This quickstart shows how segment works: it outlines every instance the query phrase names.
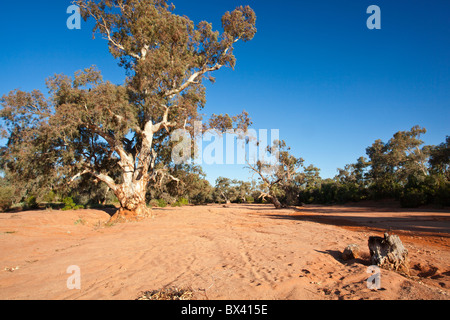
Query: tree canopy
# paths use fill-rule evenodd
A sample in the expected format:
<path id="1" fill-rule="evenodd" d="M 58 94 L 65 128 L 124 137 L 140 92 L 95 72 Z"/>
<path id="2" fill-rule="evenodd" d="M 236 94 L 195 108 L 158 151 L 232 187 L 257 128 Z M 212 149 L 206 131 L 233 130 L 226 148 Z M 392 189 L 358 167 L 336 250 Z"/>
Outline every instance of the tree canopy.
<path id="1" fill-rule="evenodd" d="M 78 72 L 72 77 L 60 74 L 50 77 L 47 81 L 49 97 L 36 90 L 30 93 L 15 90 L 2 97 L 0 115 L 7 125 L 2 135 L 8 139 L 7 147 L 2 151 L 2 160 L 8 169 L 26 182 L 25 188 L 50 183 L 67 186 L 67 182 L 73 182 L 83 175 L 88 175 L 105 183 L 115 194 L 120 202 L 122 210 L 132 211 L 138 216 L 149 215 L 144 199 L 149 182 L 168 177 L 176 178 L 170 173 L 170 133 L 181 128 L 194 135 L 194 122 L 201 120 L 201 111 L 206 103 L 204 80 L 214 81 L 212 73 L 224 67 L 234 68 L 236 61 L 233 53 L 235 44 L 240 40 L 244 42 L 251 40 L 256 32 L 256 15 L 250 7 L 239 7 L 231 12 L 226 12 L 222 18 L 223 32 L 215 31 L 210 23 L 203 21 L 195 25 L 188 17 L 175 14 L 174 6 L 163 0 L 103 0 L 99 1 L 81 0 L 75 2 L 81 9 L 82 16 L 95 22 L 94 35 L 99 35 L 107 41 L 110 52 L 127 72 L 127 77 L 121 86 L 105 81 L 97 68 L 91 67 Z M 227 118 L 220 115 L 210 122 L 219 127 L 233 127 L 246 129 L 250 122 L 246 112 L 231 122 L 223 123 Z"/>

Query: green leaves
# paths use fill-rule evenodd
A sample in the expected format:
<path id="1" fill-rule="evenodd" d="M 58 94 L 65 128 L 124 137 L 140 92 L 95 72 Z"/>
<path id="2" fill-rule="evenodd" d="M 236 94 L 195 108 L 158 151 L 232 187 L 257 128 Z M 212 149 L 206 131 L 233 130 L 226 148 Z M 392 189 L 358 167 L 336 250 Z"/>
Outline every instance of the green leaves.
<path id="1" fill-rule="evenodd" d="M 367 155 L 369 156 L 371 168 L 369 174 L 376 189 L 383 189 L 388 192 L 394 193 L 393 190 L 386 190 L 387 185 L 394 186 L 395 183 L 406 185 L 407 180 L 410 175 L 419 175 L 426 176 L 428 172 L 427 164 L 428 158 L 427 148 L 421 148 L 423 141 L 419 139 L 421 134 L 425 133 L 426 129 L 415 126 L 409 131 L 398 131 L 385 145 L 381 140 L 377 140 L 371 147 L 367 148 Z"/>
<path id="2" fill-rule="evenodd" d="M 126 70 L 128 76 L 123 85 L 116 85 L 104 80 L 99 70 L 93 67 L 76 72 L 74 76 L 55 75 L 46 80 L 50 96 L 48 100 L 38 91 L 28 93 L 17 90 L 2 97 L 0 116 L 7 124 L 1 135 L 9 139 L 8 148 L 2 151 L 2 162 L 22 181 L 35 186 L 50 185 L 67 188 L 67 181 L 73 182 L 86 174 L 106 183 L 113 191 L 118 190 L 118 196 L 143 199 L 142 193 L 138 197 L 130 192 L 138 188 L 140 193 L 145 192 L 145 187 L 134 188 L 162 178 L 157 173 L 166 172 L 170 169 L 170 131 L 181 128 L 194 132 L 194 123 L 202 118 L 199 112 L 206 104 L 204 79 L 215 81 L 211 74 L 224 66 L 234 67 L 233 44 L 240 39 L 247 41 L 254 37 L 256 16 L 249 7 L 241 7 L 224 16 L 224 32 L 214 31 L 211 24 L 201 21 L 197 26 L 188 18 L 174 13 L 174 7 L 163 0 L 79 0 L 74 2 L 79 6 L 84 19 L 94 19 L 93 33 L 101 35 L 107 42 L 111 53 Z M 245 130 L 251 123 L 246 112 L 235 117 L 224 116 L 211 120 L 217 127 L 224 128 L 234 126 Z M 120 203 L 129 203 L 124 199 L 120 199 Z"/>
<path id="3" fill-rule="evenodd" d="M 430 165 L 430 169 L 433 173 L 444 176 L 448 180 L 450 181 L 450 136 L 446 136 L 446 141 L 437 146 L 432 146 L 428 149 L 430 154 L 430 158 L 429 161 Z"/>
<path id="4" fill-rule="evenodd" d="M 222 23 L 224 31 L 228 34 L 235 39 L 242 39 L 243 41 L 247 41 L 252 40 L 255 35 L 257 31 L 255 26 L 256 22 L 256 16 L 253 10 L 248 6 L 240 6 L 230 13 L 231 12 L 226 12 L 222 19 Z"/>

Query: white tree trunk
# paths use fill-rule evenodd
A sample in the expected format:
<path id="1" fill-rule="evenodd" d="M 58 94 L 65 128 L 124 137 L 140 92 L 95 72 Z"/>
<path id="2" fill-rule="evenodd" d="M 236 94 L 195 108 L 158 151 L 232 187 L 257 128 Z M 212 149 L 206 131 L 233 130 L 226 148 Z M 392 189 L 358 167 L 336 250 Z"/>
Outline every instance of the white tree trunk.
<path id="1" fill-rule="evenodd" d="M 118 186 L 115 192 L 115 194 L 118 199 L 120 203 L 121 207 L 117 213 L 113 216 L 112 220 L 118 220 L 122 221 L 143 219 L 151 216 L 151 209 L 147 207 L 146 202 L 146 196 L 147 186 L 146 179 L 141 179 L 141 180 L 129 183 L 124 183 Z"/>

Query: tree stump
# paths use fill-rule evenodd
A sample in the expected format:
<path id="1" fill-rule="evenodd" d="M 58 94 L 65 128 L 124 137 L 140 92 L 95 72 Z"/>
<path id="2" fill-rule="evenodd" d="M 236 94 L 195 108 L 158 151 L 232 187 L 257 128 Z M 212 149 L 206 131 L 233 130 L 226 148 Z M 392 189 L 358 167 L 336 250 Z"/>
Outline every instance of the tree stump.
<path id="1" fill-rule="evenodd" d="M 399 237 L 395 235 L 389 235 L 388 233 L 384 233 L 384 238 L 380 237 L 370 237 L 368 242 L 371 258 L 371 263 L 385 269 L 392 270 L 405 273 L 406 275 L 410 275 L 409 259 L 408 255 L 408 251 L 403 245 Z"/>

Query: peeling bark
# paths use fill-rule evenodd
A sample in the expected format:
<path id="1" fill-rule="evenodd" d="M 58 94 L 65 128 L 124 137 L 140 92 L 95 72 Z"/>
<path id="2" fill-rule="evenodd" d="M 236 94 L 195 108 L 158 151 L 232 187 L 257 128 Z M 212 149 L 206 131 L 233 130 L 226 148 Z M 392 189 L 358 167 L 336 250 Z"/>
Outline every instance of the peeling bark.
<path id="1" fill-rule="evenodd" d="M 147 207 L 146 202 L 146 186 L 147 188 L 146 178 L 138 181 L 129 183 L 125 183 L 117 187 L 115 194 L 118 199 L 120 203 L 121 207 L 117 213 L 113 216 L 113 220 L 137 220 L 144 219 L 151 216 L 151 209 Z"/>
<path id="2" fill-rule="evenodd" d="M 371 263 L 378 266 L 386 269 L 391 270 L 402 272 L 408 275 L 410 274 L 409 260 L 408 255 L 408 251 L 403 245 L 399 237 L 395 235 L 389 235 L 388 233 L 384 233 L 384 238 L 378 237 L 370 237 L 368 242 L 371 258 Z"/>

